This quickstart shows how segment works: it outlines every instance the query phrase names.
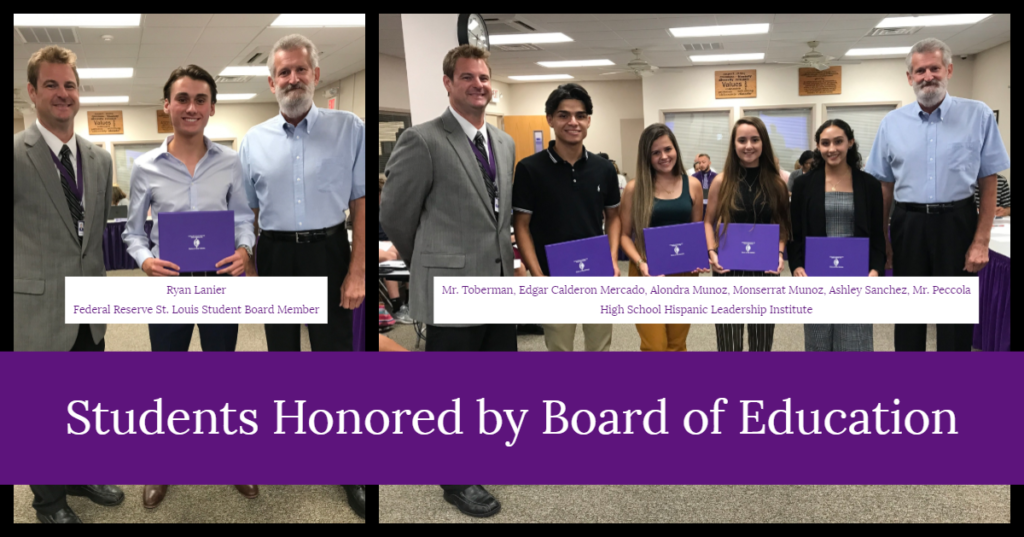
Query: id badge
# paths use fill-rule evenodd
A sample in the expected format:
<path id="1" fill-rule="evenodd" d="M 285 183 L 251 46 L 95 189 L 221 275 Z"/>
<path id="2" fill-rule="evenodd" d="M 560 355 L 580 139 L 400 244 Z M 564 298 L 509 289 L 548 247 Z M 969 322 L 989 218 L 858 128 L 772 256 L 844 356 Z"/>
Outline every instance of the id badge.
<path id="1" fill-rule="evenodd" d="M 495 212 L 499 212 L 499 199 L 496 197 L 495 196 L 494 203 L 494 210 Z"/>
<path id="2" fill-rule="evenodd" d="M 84 236 L 84 222 L 80 219 L 78 222 L 78 234 L 80 237 Z"/>

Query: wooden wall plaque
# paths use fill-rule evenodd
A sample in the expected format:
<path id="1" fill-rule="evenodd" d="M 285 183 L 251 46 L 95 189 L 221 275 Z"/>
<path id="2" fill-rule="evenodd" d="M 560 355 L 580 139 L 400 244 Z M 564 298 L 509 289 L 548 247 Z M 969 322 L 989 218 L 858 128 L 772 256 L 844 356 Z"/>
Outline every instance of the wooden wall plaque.
<path id="1" fill-rule="evenodd" d="M 99 135 L 124 134 L 123 123 L 123 113 L 120 109 L 116 111 L 87 111 L 88 130 L 90 135 Z"/>
<path id="2" fill-rule="evenodd" d="M 715 99 L 742 98 L 756 98 L 757 94 L 756 89 L 756 69 L 749 70 L 715 71 Z"/>
<path id="3" fill-rule="evenodd" d="M 820 71 L 815 68 L 800 68 L 798 75 L 799 96 L 820 95 L 832 95 L 841 94 L 841 66 L 832 66 L 825 70 Z"/>
<path id="4" fill-rule="evenodd" d="M 173 133 L 173 128 L 170 116 L 162 110 L 156 110 L 157 122 L 157 129 L 158 133 Z"/>

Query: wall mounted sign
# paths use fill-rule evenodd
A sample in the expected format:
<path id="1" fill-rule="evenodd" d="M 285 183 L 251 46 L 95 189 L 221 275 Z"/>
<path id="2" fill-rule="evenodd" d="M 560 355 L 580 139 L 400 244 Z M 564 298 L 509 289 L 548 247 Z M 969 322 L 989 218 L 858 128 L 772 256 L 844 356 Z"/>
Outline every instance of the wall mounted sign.
<path id="1" fill-rule="evenodd" d="M 833 66 L 823 70 L 819 70 L 815 68 L 800 68 L 798 74 L 799 96 L 819 95 L 832 95 L 841 94 L 841 66 Z"/>
<path id="2" fill-rule="evenodd" d="M 720 71 L 715 71 L 715 99 L 741 98 L 756 98 L 757 94 L 756 89 L 756 69 L 748 70 Z"/>
<path id="3" fill-rule="evenodd" d="M 88 122 L 88 130 L 90 135 L 124 134 L 123 125 L 123 112 L 119 110 L 117 111 L 91 111 L 87 112 Z"/>
<path id="4" fill-rule="evenodd" d="M 158 133 L 173 133 L 173 128 L 170 115 L 161 110 L 156 110 L 157 124 L 157 129 Z"/>

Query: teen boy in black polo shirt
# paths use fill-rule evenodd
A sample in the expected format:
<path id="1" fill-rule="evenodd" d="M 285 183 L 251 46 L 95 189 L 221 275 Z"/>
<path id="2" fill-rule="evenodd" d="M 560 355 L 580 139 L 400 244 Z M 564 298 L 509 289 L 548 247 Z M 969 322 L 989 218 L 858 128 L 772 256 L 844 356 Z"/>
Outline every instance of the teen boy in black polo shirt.
<path id="1" fill-rule="evenodd" d="M 611 162 L 586 151 L 582 143 L 590 124 L 593 108 L 590 96 L 580 85 L 570 83 L 558 87 L 546 101 L 546 119 L 556 135 L 547 149 L 521 160 L 517 165 L 513 185 L 513 224 L 522 260 L 533 276 L 549 276 L 545 245 L 583 239 L 607 233 L 615 276 L 620 276 L 617 263 L 620 226 L 618 211 L 620 200 L 617 175 Z M 547 349 L 553 351 L 572 351 L 576 324 L 543 325 Z M 610 349 L 612 324 L 584 324 L 586 351 L 606 351 Z M 606 227 L 602 233 L 602 216 Z"/>

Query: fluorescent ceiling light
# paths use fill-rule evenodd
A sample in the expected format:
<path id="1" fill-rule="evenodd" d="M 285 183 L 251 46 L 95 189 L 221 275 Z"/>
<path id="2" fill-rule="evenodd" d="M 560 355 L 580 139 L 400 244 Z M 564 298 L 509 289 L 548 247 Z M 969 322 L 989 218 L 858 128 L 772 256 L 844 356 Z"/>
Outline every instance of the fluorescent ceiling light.
<path id="1" fill-rule="evenodd" d="M 615 65 L 614 62 L 607 59 L 601 59 L 597 60 L 562 61 L 554 61 L 536 62 L 541 66 L 549 68 L 566 67 L 578 67 L 601 66 Z"/>
<path id="2" fill-rule="evenodd" d="M 848 50 L 845 55 L 848 56 L 866 56 L 889 55 L 906 55 L 912 49 L 911 45 L 906 47 L 869 48 L 852 49 Z"/>
<path id="3" fill-rule="evenodd" d="M 275 27 L 365 27 L 365 14 L 281 14 L 278 18 L 273 21 L 270 26 Z"/>
<path id="4" fill-rule="evenodd" d="M 689 59 L 693 62 L 723 62 L 740 61 L 763 60 L 765 55 L 764 53 L 748 53 L 744 54 L 728 54 L 706 55 L 697 55 L 689 56 Z"/>
<path id="5" fill-rule="evenodd" d="M 512 34 L 490 35 L 490 44 L 495 45 L 532 43 L 546 43 L 569 42 L 574 40 L 562 33 L 533 33 L 531 34 L 526 33 L 522 34 Z"/>
<path id="6" fill-rule="evenodd" d="M 269 70 L 265 65 L 256 67 L 248 66 L 231 66 L 227 67 L 220 72 L 217 76 L 257 76 L 262 75 L 269 76 Z"/>
<path id="7" fill-rule="evenodd" d="M 217 97 L 218 101 L 229 101 L 246 100 L 254 98 L 258 94 L 254 93 L 225 94 L 218 93 Z"/>
<path id="8" fill-rule="evenodd" d="M 118 78 L 132 78 L 133 74 L 133 68 L 81 68 L 77 69 L 80 79 L 95 79 Z"/>
<path id="9" fill-rule="evenodd" d="M 973 24 L 992 15 L 990 14 L 953 14 L 949 15 L 935 15 L 912 17 L 889 17 L 882 20 L 876 27 L 882 28 L 933 26 L 962 25 Z"/>
<path id="10" fill-rule="evenodd" d="M 545 80 L 552 80 L 571 79 L 575 77 L 565 74 L 559 74 L 557 75 L 536 75 L 514 76 L 507 77 L 514 80 L 528 81 Z"/>
<path id="11" fill-rule="evenodd" d="M 128 96 L 104 96 L 100 97 L 80 97 L 80 103 L 83 104 L 116 103 L 126 103 L 130 100 Z"/>
<path id="12" fill-rule="evenodd" d="M 718 36 L 742 35 L 768 33 L 770 25 L 766 23 L 759 24 L 724 25 L 672 28 L 668 30 L 676 37 L 695 37 Z"/>
<path id="13" fill-rule="evenodd" d="M 14 26 L 45 27 L 139 27 L 142 14 L 18 14 L 14 14 Z"/>

